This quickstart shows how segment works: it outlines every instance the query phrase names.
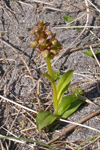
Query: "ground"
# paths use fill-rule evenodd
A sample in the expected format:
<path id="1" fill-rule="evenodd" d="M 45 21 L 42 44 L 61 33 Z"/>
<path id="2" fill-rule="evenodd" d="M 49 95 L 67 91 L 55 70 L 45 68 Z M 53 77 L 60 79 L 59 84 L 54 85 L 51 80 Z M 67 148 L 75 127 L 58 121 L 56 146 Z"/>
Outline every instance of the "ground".
<path id="1" fill-rule="evenodd" d="M 58 136 L 68 128 L 71 124 L 60 122 L 49 129 L 48 127 L 40 132 L 38 132 L 36 125 L 36 115 L 39 110 L 48 110 L 53 111 L 52 96 L 52 91 L 51 86 L 48 80 L 41 78 L 41 74 L 47 71 L 44 59 L 35 50 L 30 47 L 30 42 L 34 39 L 33 35 L 30 35 L 30 30 L 34 29 L 34 24 L 37 24 L 39 20 L 43 19 L 44 21 L 50 23 L 49 27 L 52 32 L 57 33 L 57 38 L 63 46 L 63 48 L 59 55 L 52 61 L 53 70 L 58 71 L 62 74 L 67 71 L 73 69 L 74 73 L 71 84 L 67 93 L 66 94 L 71 93 L 72 89 L 80 88 L 84 91 L 84 95 L 95 104 L 86 103 L 79 108 L 77 112 L 76 112 L 67 119 L 71 121 L 77 122 L 88 115 L 100 109 L 100 83 L 99 78 L 100 70 L 100 66 L 99 62 L 95 59 L 84 54 L 83 52 L 86 50 L 91 49 L 94 51 L 99 50 L 100 46 L 100 0 L 89 1 L 91 0 L 74 0 L 76 1 L 68 0 L 47 0 L 43 1 L 29 0 L 1 0 L 0 3 L 0 134 L 7 136 L 21 137 L 45 143 L 46 145 L 52 139 Z M 61 150 L 73 150 L 83 142 L 99 134 L 99 132 L 92 129 L 88 129 L 84 127 L 78 127 L 63 135 L 57 140 L 50 144 L 55 148 Z M 34 149 L 38 150 L 45 149 L 51 149 L 35 143 L 23 142 L 21 143 L 16 141 L 6 140 L 0 140 L 0 150 L 6 149 L 13 150 L 30 150 Z M 100 130 L 100 111 L 99 114 L 87 120 L 84 124 L 93 128 Z M 93 149 L 94 150 L 100 149 L 100 136 L 94 141 L 90 141 L 84 144 L 80 149 L 89 150 Z M 63 17 L 65 15 L 73 17 L 73 21 L 69 22 L 69 24 L 65 21 Z M 16 101 L 16 104 L 12 103 Z M 21 107 L 25 105 L 25 108 Z M 26 109 L 30 107 L 30 110 Z M 19 104 L 22 106 L 17 105 Z"/>

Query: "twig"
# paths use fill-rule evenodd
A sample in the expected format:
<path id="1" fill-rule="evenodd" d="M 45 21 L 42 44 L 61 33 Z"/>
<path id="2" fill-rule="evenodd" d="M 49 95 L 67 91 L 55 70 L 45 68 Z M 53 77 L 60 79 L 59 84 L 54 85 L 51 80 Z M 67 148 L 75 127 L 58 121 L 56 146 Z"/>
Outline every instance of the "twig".
<path id="1" fill-rule="evenodd" d="M 87 128 L 95 131 L 100 132 L 100 130 L 98 130 L 94 128 L 90 127 L 86 125 L 83 125 L 79 123 L 74 122 L 62 119 L 60 119 L 60 121 L 68 123 L 79 126 Z"/>
<path id="2" fill-rule="evenodd" d="M 90 30 L 91 34 L 93 34 L 98 40 L 99 42 L 100 40 L 100 39 L 94 32 Z"/>
<path id="3" fill-rule="evenodd" d="M 87 1 L 90 2 L 91 5 L 99 12 L 100 12 L 100 10 L 89 0 Z"/>
<path id="4" fill-rule="evenodd" d="M 91 50 L 93 55 L 96 60 L 96 61 L 100 68 L 100 63 L 97 58 L 93 50 L 91 44 L 90 46 L 90 50 Z"/>
<path id="5" fill-rule="evenodd" d="M 37 111 L 31 109 L 25 106 L 22 106 L 22 105 L 15 102 L 7 98 L 5 98 L 5 97 L 0 95 L 0 99 L 1 98 L 11 103 L 20 107 L 24 109 L 32 112 L 36 114 L 37 114 Z"/>
<path id="6" fill-rule="evenodd" d="M 74 94 L 78 97 L 80 97 L 78 98 L 90 104 L 91 104 L 98 105 L 96 104 L 88 99 L 88 98 L 80 94 Z"/>
<path id="7" fill-rule="evenodd" d="M 75 28 L 84 28 L 85 26 L 67 26 L 69 27 L 66 26 L 64 27 L 54 27 L 54 28 L 58 29 L 62 29 Z M 99 30 L 100 26 L 86 26 L 87 29 L 88 28 L 94 28 L 94 29 L 98 28 Z"/>
<path id="8" fill-rule="evenodd" d="M 72 125 L 64 130 L 64 131 L 61 132 L 59 136 L 56 137 L 47 143 L 47 144 L 51 144 L 51 143 L 56 141 L 57 140 L 61 137 L 67 134 L 77 127 L 77 125 L 73 124 L 75 125 Z M 85 122 L 91 118 L 99 114 L 100 114 L 100 109 L 99 109 L 94 112 L 86 116 L 79 121 L 77 122 L 81 124 Z"/>
<path id="9" fill-rule="evenodd" d="M 71 50 L 66 52 L 68 53 L 66 54 L 71 53 L 75 51 L 79 51 L 77 50 L 84 49 L 82 50 L 89 48 L 89 45 L 85 45 L 83 46 L 79 46 L 75 48 L 69 49 Z M 96 44 L 91 44 L 92 47 L 95 47 L 100 46 L 100 43 L 94 43 Z"/>
<path id="10" fill-rule="evenodd" d="M 51 2 L 45 2 L 38 0 L 32 0 L 30 1 L 35 1 L 33 2 L 44 4 L 53 6 L 52 5 L 54 4 Z"/>
<path id="11" fill-rule="evenodd" d="M 17 2 L 28 6 L 29 6 L 33 8 L 34 7 L 30 4 L 20 1 Z"/>
<path id="12" fill-rule="evenodd" d="M 59 9 L 54 7 L 44 6 L 46 7 L 43 7 L 44 10 L 47 9 L 58 11 L 62 12 L 66 12 L 66 10 Z"/>
<path id="13" fill-rule="evenodd" d="M 17 136 L 10 131 L 8 130 L 4 127 L 3 128 L 6 132 L 7 130 L 7 136 L 9 134 L 17 138 L 19 136 Z"/>

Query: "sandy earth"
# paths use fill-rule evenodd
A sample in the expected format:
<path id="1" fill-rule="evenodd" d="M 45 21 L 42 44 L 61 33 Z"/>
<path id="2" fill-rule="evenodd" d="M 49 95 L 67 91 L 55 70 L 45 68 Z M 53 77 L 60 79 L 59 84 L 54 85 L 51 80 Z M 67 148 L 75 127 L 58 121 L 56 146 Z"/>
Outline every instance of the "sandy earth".
<path id="1" fill-rule="evenodd" d="M 39 97 L 37 94 L 37 89 L 39 84 L 40 74 L 47 70 L 45 63 L 43 59 L 34 49 L 30 48 L 29 42 L 34 38 L 28 33 L 41 18 L 46 22 L 50 22 L 50 27 L 49 27 L 52 31 L 57 33 L 57 39 L 62 43 L 63 47 L 62 53 L 57 57 L 52 61 L 54 71 L 60 70 L 61 74 L 62 74 L 68 70 L 73 69 L 74 73 L 70 88 L 68 92 L 69 94 L 71 91 L 71 89 L 79 87 L 84 91 L 86 97 L 99 105 L 87 104 L 80 107 L 78 111 L 68 118 L 68 120 L 76 122 L 78 121 L 87 115 L 100 108 L 100 103 L 99 76 L 100 70 L 98 65 L 95 59 L 87 56 L 83 53 L 85 50 L 90 49 L 90 44 L 94 51 L 100 48 L 97 44 L 100 43 L 100 28 L 94 28 L 90 27 L 85 29 L 84 27 L 77 29 L 66 29 L 66 21 L 62 18 L 65 14 L 73 17 L 74 21 L 68 26 L 85 26 L 83 25 L 92 26 L 100 26 L 100 1 L 96 0 L 92 1 L 96 8 L 88 1 L 76 0 L 75 1 L 69 0 L 66 2 L 62 0 L 53 0 L 34 2 L 34 0 L 20 1 L 14 0 L 1 0 L 0 3 L 0 71 L 0 95 L 4 96 L 11 100 L 27 107 L 38 112 L 41 109 L 45 109 L 49 106 L 49 110 L 53 111 L 51 99 L 52 99 L 52 94 L 50 85 L 47 80 L 41 78 Z M 62 123 L 53 131 L 46 133 L 43 130 L 40 134 L 37 130 L 35 120 L 36 114 L 21 108 L 14 104 L 10 103 L 3 99 L 0 99 L 0 134 L 8 135 L 10 136 L 13 134 L 20 137 L 28 138 L 46 143 L 58 135 L 63 131 L 69 126 L 67 123 Z M 78 128 L 63 138 L 58 140 L 64 144 L 60 145 L 55 144 L 54 147 L 60 149 L 75 149 L 75 145 L 78 146 L 81 142 L 99 134 L 100 133 L 86 128 L 78 127 Z M 2 140 L 0 144 L 2 150 L 4 146 L 6 150 L 7 149 L 12 150 L 14 149 L 23 150 L 40 149 L 46 149 L 38 145 L 26 143 L 22 144 L 17 144 L 14 142 L 12 143 Z M 97 129 L 100 130 L 100 114 L 88 120 L 84 124 Z M 96 140 L 96 144 L 91 145 L 83 149 L 89 150 L 94 148 L 99 150 L 100 146 L 100 140 Z M 61 56 L 63 52 L 64 53 L 62 57 Z M 72 145 L 71 142 L 75 142 Z"/>

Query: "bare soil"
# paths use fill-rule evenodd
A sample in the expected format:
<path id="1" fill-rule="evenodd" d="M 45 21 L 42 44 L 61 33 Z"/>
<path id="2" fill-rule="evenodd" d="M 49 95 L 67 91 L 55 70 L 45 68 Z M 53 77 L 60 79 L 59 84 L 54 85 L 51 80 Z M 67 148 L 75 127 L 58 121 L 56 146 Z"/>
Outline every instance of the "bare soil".
<path id="1" fill-rule="evenodd" d="M 66 94 L 72 93 L 72 89 L 81 88 L 84 92 L 84 96 L 96 104 L 86 103 L 79 108 L 77 112 L 76 112 L 67 119 L 71 121 L 77 122 L 87 115 L 100 109 L 100 67 L 95 59 L 91 57 L 87 56 L 82 52 L 89 49 L 91 44 L 93 51 L 100 49 L 100 1 L 98 0 L 91 1 L 85 0 L 74 0 L 76 1 L 68 0 L 47 0 L 43 1 L 25 0 L 20 1 L 18 0 L 1 0 L 0 3 L 0 96 L 3 96 L 4 98 L 0 98 L 0 134 L 8 136 L 21 137 L 26 138 L 45 143 L 47 143 L 52 139 L 58 136 L 67 128 L 72 125 L 66 123 L 60 122 L 50 128 L 46 128 L 39 133 L 36 126 L 36 113 L 27 110 L 18 106 L 17 104 L 20 104 L 37 112 L 42 109 L 43 110 L 49 110 L 53 113 L 52 95 L 52 91 L 50 83 L 45 78 L 41 78 L 41 74 L 47 71 L 45 61 L 35 50 L 30 47 L 30 42 L 35 38 L 28 32 L 33 29 L 35 24 L 37 24 L 40 19 L 50 23 L 50 28 L 52 32 L 57 33 L 57 38 L 63 46 L 63 49 L 59 55 L 52 61 L 53 69 L 56 71 L 60 70 L 61 74 L 73 68 L 74 73 L 70 87 Z M 77 127 L 69 133 L 61 137 L 56 141 L 50 144 L 57 149 L 61 150 L 73 150 L 84 141 L 97 135 L 100 133 L 86 128 L 81 127 Z M 0 150 L 34 150 L 50 149 L 35 143 L 31 143 L 27 142 L 21 143 L 15 141 L 11 143 L 11 140 L 0 140 Z M 93 142 L 88 142 L 83 145 L 82 149 L 87 150 L 100 150 L 100 136 Z M 84 124 L 93 128 L 100 130 L 100 113 L 99 115 L 89 119 Z M 68 25 L 69 27 L 74 26 L 81 26 L 81 28 L 70 28 L 66 29 L 67 25 L 65 20 L 63 18 L 64 15 L 72 16 L 74 20 Z M 17 103 L 15 106 L 12 102 L 8 102 L 5 98 L 7 98 Z"/>

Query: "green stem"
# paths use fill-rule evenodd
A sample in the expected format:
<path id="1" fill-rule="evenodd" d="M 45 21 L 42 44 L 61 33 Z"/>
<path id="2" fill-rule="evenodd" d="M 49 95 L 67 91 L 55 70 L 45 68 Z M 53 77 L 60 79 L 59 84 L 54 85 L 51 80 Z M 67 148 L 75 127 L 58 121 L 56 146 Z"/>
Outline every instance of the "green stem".
<path id="1" fill-rule="evenodd" d="M 52 83 L 53 93 L 54 98 L 53 99 L 54 107 L 55 111 L 55 115 L 58 115 L 58 109 L 57 96 L 57 92 L 55 83 Z M 54 78 L 53 75 L 53 73 L 51 63 L 49 58 L 46 58 L 46 59 L 48 70 L 49 75 L 53 78 Z"/>

